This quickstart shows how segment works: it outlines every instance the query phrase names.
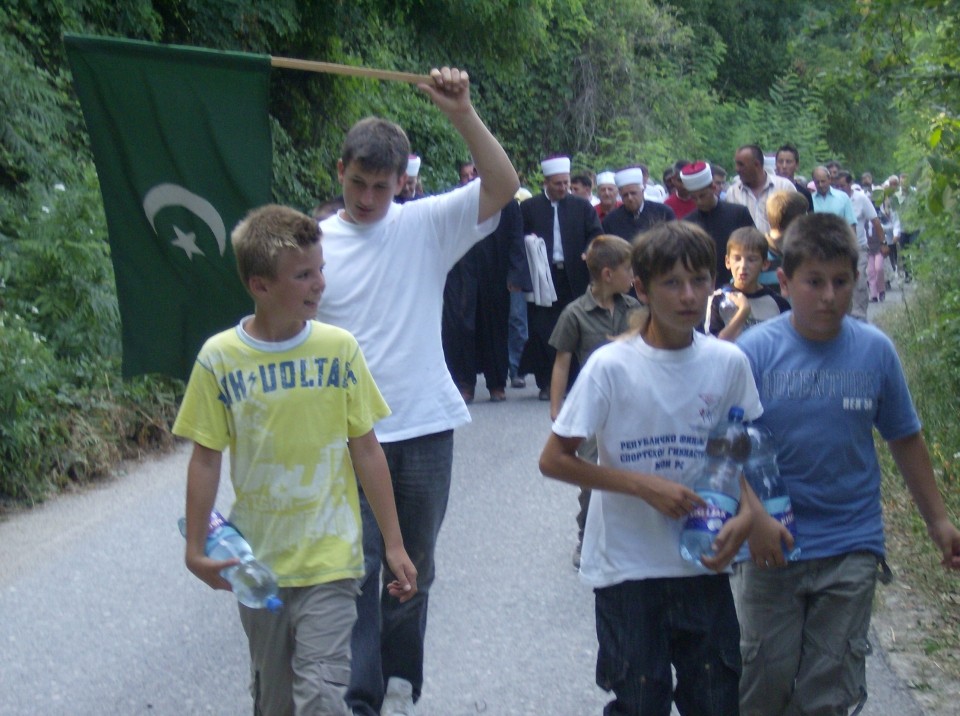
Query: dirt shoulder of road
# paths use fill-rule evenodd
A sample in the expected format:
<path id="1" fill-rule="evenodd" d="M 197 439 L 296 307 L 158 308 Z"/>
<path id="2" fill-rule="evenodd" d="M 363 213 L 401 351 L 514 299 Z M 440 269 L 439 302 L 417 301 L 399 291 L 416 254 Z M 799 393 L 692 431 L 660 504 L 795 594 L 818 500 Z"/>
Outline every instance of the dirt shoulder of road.
<path id="1" fill-rule="evenodd" d="M 872 619 L 873 630 L 893 669 L 910 688 L 915 699 L 928 714 L 960 715 L 960 651 L 958 635 L 957 606 L 960 602 L 960 592 L 945 593 L 955 581 L 939 579 L 935 571 L 942 570 L 933 551 L 926 551 L 929 541 L 925 533 L 913 524 L 916 508 L 898 476 L 884 498 L 885 523 L 888 560 L 896 578 L 890 585 L 878 584 Z M 901 285 L 895 281 L 884 303 L 870 305 L 868 316 L 883 328 L 884 314 L 904 308 L 904 299 L 916 289 L 914 284 Z"/>
<path id="2" fill-rule="evenodd" d="M 872 620 L 873 633 L 886 653 L 890 665 L 910 689 L 916 701 L 930 714 L 960 714 L 960 656 L 955 649 L 944 644 L 941 633 L 944 628 L 952 628 L 946 624 L 935 596 L 911 586 L 905 579 L 898 578 L 888 585 L 878 585 Z M 897 565 L 892 565 L 896 574 Z"/>

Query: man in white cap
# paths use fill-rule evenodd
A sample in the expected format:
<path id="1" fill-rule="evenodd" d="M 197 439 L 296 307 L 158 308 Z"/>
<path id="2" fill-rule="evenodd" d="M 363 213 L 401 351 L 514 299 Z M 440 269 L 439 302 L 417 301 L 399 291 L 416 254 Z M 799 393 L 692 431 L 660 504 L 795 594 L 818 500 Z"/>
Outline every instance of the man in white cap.
<path id="1" fill-rule="evenodd" d="M 542 160 L 541 167 L 544 175 L 543 192 L 521 203 L 524 235 L 534 234 L 544 239 L 557 300 L 549 307 L 528 303 L 528 338 L 520 363 L 519 374 L 533 373 L 539 390 L 539 398 L 544 401 L 550 401 L 550 380 L 556 351 L 549 344 L 549 339 L 561 312 L 568 303 L 584 293 L 591 279 L 583 256 L 590 241 L 602 232 L 599 217 L 589 201 L 570 193 L 570 158 L 561 156 Z M 571 379 L 576 372 L 571 369 Z"/>
<path id="2" fill-rule="evenodd" d="M 601 222 L 604 218 L 621 204 L 619 200 L 619 193 L 616 184 L 614 171 L 602 171 L 597 176 L 597 188 L 599 203 L 595 205 L 595 209 Z"/>
<path id="3" fill-rule="evenodd" d="M 780 190 L 795 192 L 796 188 L 791 180 L 767 172 L 764 167 L 765 158 L 762 149 L 756 145 L 743 145 L 736 151 L 734 159 L 738 179 L 734 181 L 727 191 L 726 201 L 746 206 L 750 212 L 756 227 L 766 235 L 770 227 L 766 215 L 766 200 L 773 191 Z"/>
<path id="4" fill-rule="evenodd" d="M 687 191 L 696 204 L 696 208 L 683 219 L 700 226 L 713 238 L 716 247 L 717 259 L 716 283 L 718 287 L 730 282 L 732 275 L 725 262 L 727 241 L 731 233 L 738 228 L 755 226 L 749 210 L 743 206 L 718 199 L 713 184 L 713 173 L 710 165 L 703 161 L 696 161 L 683 168 L 680 173 L 680 178 Z"/>
<path id="5" fill-rule="evenodd" d="M 406 175 L 400 191 L 397 195 L 395 200 L 399 203 L 404 203 L 424 196 L 422 190 L 418 191 L 419 173 L 422 160 L 417 154 L 409 154 L 406 170 Z"/>
<path id="6" fill-rule="evenodd" d="M 644 174 L 640 167 L 630 167 L 616 172 L 615 179 L 621 198 L 622 205 L 603 218 L 602 226 L 604 233 L 617 235 L 630 242 L 640 233 L 657 224 L 677 219 L 673 210 L 664 204 L 644 199 Z"/>

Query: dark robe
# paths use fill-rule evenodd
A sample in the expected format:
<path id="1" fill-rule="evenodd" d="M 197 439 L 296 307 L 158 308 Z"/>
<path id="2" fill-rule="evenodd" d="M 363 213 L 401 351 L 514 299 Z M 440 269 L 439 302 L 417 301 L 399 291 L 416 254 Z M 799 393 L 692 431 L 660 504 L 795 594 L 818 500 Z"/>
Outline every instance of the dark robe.
<path id="1" fill-rule="evenodd" d="M 472 392 L 478 372 L 484 374 L 488 390 L 505 388 L 508 372 L 508 328 L 510 297 L 508 284 L 530 291 L 530 277 L 523 240 L 522 221 L 519 203 L 512 199 L 502 210 L 497 229 L 472 247 L 454 266 L 448 274 L 444 292 L 442 320 L 442 342 L 447 366 L 458 387 Z"/>
<path id="2" fill-rule="evenodd" d="M 725 267 L 725 257 L 728 238 L 733 231 L 742 227 L 755 227 L 754 222 L 749 210 L 745 206 L 718 200 L 716 207 L 709 212 L 702 212 L 698 209 L 686 216 L 684 220 L 696 224 L 702 228 L 713 238 L 717 254 L 717 263 L 716 286 L 720 287 L 730 282 L 733 274 Z"/>
<path id="3" fill-rule="evenodd" d="M 604 233 L 619 236 L 630 242 L 639 234 L 658 224 L 675 220 L 676 216 L 671 208 L 661 203 L 645 200 L 637 214 L 631 214 L 626 208 L 621 205 L 606 216 L 602 224 Z"/>
<path id="4" fill-rule="evenodd" d="M 551 274 L 558 298 L 549 308 L 528 303 L 528 339 L 520 362 L 519 375 L 533 373 L 540 390 L 548 389 L 556 352 L 549 344 L 549 338 L 563 309 L 569 302 L 583 294 L 590 282 L 589 271 L 583 258 L 590 241 L 603 231 L 594 207 L 585 199 L 569 194 L 558 202 L 557 213 L 560 224 L 560 235 L 564 259 L 561 266 L 553 262 L 554 230 L 554 211 L 550 200 L 542 193 L 522 202 L 521 207 L 523 222 L 523 235 L 536 234 L 545 240 L 547 257 L 551 262 Z"/>

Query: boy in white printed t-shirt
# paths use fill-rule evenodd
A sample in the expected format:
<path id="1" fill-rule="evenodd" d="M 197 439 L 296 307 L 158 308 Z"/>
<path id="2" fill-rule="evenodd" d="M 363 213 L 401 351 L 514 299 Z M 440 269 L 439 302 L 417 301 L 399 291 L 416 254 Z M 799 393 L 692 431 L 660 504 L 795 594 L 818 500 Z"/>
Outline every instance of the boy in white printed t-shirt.
<path id="1" fill-rule="evenodd" d="M 220 561 L 204 556 L 208 524 L 220 481 L 222 451 L 229 447 L 235 500 L 230 518 L 250 544 L 256 556 L 276 573 L 284 608 L 279 614 L 239 605 L 240 618 L 249 641 L 255 713 L 267 715 L 350 713 L 344 698 L 350 670 L 350 636 L 356 617 L 355 603 L 363 560 L 357 478 L 361 483 L 379 523 L 395 579 L 389 591 L 405 603 L 416 594 L 416 569 L 404 549 L 386 459 L 373 431 L 373 424 L 390 413 L 370 374 L 356 340 L 348 332 L 313 320 L 325 286 L 320 232 L 314 220 L 292 209 L 271 205 L 253 211 L 235 228 L 231 238 L 241 279 L 254 300 L 256 313 L 206 341 L 194 365 L 173 433 L 195 441 L 187 476 L 185 562 L 195 575 L 214 589 L 231 589 L 219 572 L 238 560 Z"/>
<path id="2" fill-rule="evenodd" d="M 713 240 L 700 228 L 686 222 L 663 223 L 638 237 L 632 255 L 635 290 L 649 312 L 635 333 L 596 350 L 583 368 L 556 421 L 539 461 L 542 474 L 593 489 L 582 548 L 581 578 L 595 590 L 598 642 L 597 684 L 615 695 L 606 712 L 621 714 L 668 713 L 674 699 L 681 713 L 722 716 L 738 713 L 739 630 L 726 569 L 751 529 L 754 498 L 741 478 L 741 511 L 726 523 L 714 543 L 715 555 L 703 563 L 716 574 L 708 574 L 680 557 L 679 540 L 684 517 L 703 502 L 689 484 L 703 460 L 706 435 L 725 418 L 733 404 L 743 407 L 746 420 L 756 419 L 762 411 L 746 357 L 734 345 L 698 333 L 715 280 L 716 260 Z M 599 465 L 577 458 L 576 450 L 585 437 L 597 436 Z M 671 665 L 676 669 L 677 686 L 674 692 Z"/>

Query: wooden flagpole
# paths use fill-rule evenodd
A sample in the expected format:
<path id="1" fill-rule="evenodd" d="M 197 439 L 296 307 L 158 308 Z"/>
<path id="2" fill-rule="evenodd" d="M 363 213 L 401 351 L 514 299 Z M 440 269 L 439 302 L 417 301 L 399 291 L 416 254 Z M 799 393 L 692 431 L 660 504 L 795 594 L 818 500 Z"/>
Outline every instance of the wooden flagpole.
<path id="1" fill-rule="evenodd" d="M 280 57 L 271 57 L 271 65 L 275 67 L 300 70 L 321 73 L 326 73 L 402 82 L 414 84 L 432 84 L 434 79 L 429 75 L 421 75 L 410 73 L 353 66 L 333 63 L 312 61 Z"/>

